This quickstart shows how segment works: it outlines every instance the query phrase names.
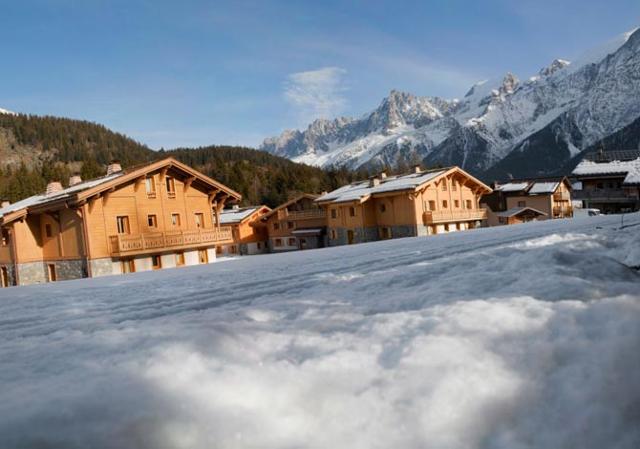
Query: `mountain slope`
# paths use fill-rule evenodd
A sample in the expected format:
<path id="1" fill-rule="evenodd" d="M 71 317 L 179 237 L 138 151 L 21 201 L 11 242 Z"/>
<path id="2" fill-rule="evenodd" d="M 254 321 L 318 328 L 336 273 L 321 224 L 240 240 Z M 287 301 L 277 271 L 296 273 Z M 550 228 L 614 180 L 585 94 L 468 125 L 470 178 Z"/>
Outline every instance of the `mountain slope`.
<path id="1" fill-rule="evenodd" d="M 266 151 L 319 166 L 342 165 L 352 168 L 393 165 L 410 160 L 422 160 L 427 164 L 456 164 L 480 176 L 499 176 L 550 173 L 589 146 L 632 122 L 640 116 L 640 104 L 637 100 L 640 90 L 640 31 L 634 30 L 590 52 L 572 64 L 559 58 L 524 82 L 510 72 L 501 79 L 485 81 L 474 85 L 461 101 L 449 101 L 434 97 L 422 98 L 394 91 L 371 113 L 359 119 L 317 120 L 304 131 L 289 131 L 276 138 L 266 139 L 261 148 Z"/>
<path id="2" fill-rule="evenodd" d="M 328 171 L 295 163 L 287 159 L 246 148 L 215 146 L 203 148 L 155 152 L 144 145 L 95 123 L 54 117 L 0 114 L 0 198 L 14 201 L 43 191 L 48 181 L 56 180 L 65 183 L 74 172 L 79 172 L 85 180 L 104 174 L 107 162 L 117 158 L 125 168 L 159 158 L 172 156 L 225 183 L 241 193 L 246 204 L 264 204 L 276 206 L 297 192 L 330 190 L 351 180 L 353 175 L 345 170 Z"/>

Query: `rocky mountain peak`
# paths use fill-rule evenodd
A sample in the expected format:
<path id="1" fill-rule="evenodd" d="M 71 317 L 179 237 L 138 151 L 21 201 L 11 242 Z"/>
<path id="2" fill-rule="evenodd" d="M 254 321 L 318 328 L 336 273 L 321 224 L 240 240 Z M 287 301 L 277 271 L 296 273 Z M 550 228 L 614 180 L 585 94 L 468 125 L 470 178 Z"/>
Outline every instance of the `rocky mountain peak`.
<path id="1" fill-rule="evenodd" d="M 539 76 L 548 76 L 570 65 L 570 61 L 562 59 L 554 59 L 551 64 L 543 68 L 539 72 Z"/>

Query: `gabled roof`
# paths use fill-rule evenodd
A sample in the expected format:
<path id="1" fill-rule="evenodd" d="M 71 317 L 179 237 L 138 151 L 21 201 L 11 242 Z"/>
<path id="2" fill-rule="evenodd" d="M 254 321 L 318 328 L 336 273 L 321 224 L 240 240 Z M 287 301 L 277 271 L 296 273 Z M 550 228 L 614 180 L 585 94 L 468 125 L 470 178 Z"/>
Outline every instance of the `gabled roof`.
<path id="1" fill-rule="evenodd" d="M 251 206 L 243 208 L 238 208 L 226 209 L 221 212 L 220 217 L 220 223 L 224 225 L 233 224 L 239 224 L 247 220 L 255 214 L 264 210 L 266 214 L 272 210 L 268 207 L 263 205 L 264 206 Z"/>
<path id="2" fill-rule="evenodd" d="M 494 190 L 500 192 L 507 194 L 524 195 L 546 195 L 554 193 L 563 181 L 571 190 L 571 184 L 566 177 L 562 176 L 563 177 L 554 177 L 527 179 L 510 180 L 509 182 L 501 183 L 496 183 Z"/>
<path id="3" fill-rule="evenodd" d="M 320 195 L 314 194 L 303 193 L 284 203 L 273 209 L 268 213 L 262 216 L 261 219 L 267 219 L 279 210 L 281 210 L 303 199 L 309 199 L 315 201 Z"/>
<path id="4" fill-rule="evenodd" d="M 547 216 L 546 213 L 534 208 L 530 207 L 515 207 L 505 211 L 496 213 L 496 216 L 503 217 L 507 218 L 520 215 L 526 212 L 532 212 L 537 215 L 543 216 Z"/>
<path id="5" fill-rule="evenodd" d="M 436 182 L 442 177 L 454 173 L 459 173 L 464 176 L 484 190 L 488 193 L 492 191 L 491 188 L 486 185 L 461 169 L 457 167 L 446 168 L 422 171 L 403 175 L 391 176 L 379 179 L 378 185 L 372 184 L 370 180 L 356 182 L 342 187 L 323 195 L 316 200 L 319 204 L 353 202 L 362 202 L 366 201 L 373 196 L 380 196 L 396 192 L 414 192 L 418 191 L 431 182 Z"/>
<path id="6" fill-rule="evenodd" d="M 44 210 L 65 204 L 71 206 L 76 205 L 89 198 L 127 183 L 153 172 L 165 169 L 180 173 L 184 176 L 199 184 L 205 189 L 214 191 L 216 196 L 230 198 L 234 201 L 240 201 L 241 195 L 220 183 L 182 163 L 171 157 L 142 166 L 121 171 L 116 173 L 80 183 L 49 195 L 45 194 L 35 195 L 12 204 L 0 210 L 0 223 L 7 223 L 25 215 L 32 209 Z"/>
<path id="7" fill-rule="evenodd" d="M 604 162 L 598 162 L 584 159 L 577 165 L 572 174 L 579 177 L 584 177 L 608 175 L 616 175 L 625 176 L 623 184 L 628 185 L 636 185 L 640 184 L 640 157 L 630 160 L 615 160 Z"/>

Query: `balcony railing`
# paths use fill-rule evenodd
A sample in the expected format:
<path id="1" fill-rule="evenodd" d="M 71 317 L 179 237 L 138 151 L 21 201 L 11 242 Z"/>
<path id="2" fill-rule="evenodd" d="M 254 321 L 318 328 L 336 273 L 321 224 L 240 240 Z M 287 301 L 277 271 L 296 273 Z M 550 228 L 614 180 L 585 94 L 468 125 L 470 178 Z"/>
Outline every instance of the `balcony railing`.
<path id="1" fill-rule="evenodd" d="M 425 224 L 429 224 L 441 222 L 459 221 L 482 220 L 487 219 L 487 213 L 485 209 L 475 209 L 473 210 L 445 211 L 427 211 L 423 213 L 423 220 Z"/>
<path id="2" fill-rule="evenodd" d="M 220 227 L 222 228 L 205 229 L 182 231 L 174 231 L 158 232 L 135 234 L 122 234 L 110 236 L 111 254 L 118 255 L 151 251 L 161 251 L 165 249 L 175 249 L 192 247 L 204 244 L 219 243 L 231 243 L 233 240 L 231 227 Z"/>
<path id="3" fill-rule="evenodd" d="M 278 211 L 278 220 L 289 219 L 293 220 L 316 219 L 324 219 L 326 216 L 326 211 L 323 209 L 311 209 L 300 211 L 289 211 L 285 209 Z"/>
<path id="4" fill-rule="evenodd" d="M 619 189 L 595 189 L 591 190 L 575 190 L 573 193 L 573 199 L 579 200 L 583 200 L 587 199 L 591 200 L 610 201 L 630 201 L 636 199 L 635 195 L 631 190 Z"/>

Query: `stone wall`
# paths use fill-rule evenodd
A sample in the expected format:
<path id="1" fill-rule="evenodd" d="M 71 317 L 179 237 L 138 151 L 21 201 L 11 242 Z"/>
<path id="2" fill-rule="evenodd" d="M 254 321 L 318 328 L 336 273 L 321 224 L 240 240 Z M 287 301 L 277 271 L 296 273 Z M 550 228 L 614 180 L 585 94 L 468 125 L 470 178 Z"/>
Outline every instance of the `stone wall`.
<path id="1" fill-rule="evenodd" d="M 417 236 L 416 225 L 397 225 L 391 227 L 391 237 L 395 239 L 396 238 L 413 237 Z"/>
<path id="2" fill-rule="evenodd" d="M 357 228 L 351 229 L 354 233 L 353 244 L 361 243 L 379 240 L 378 227 L 374 225 L 374 227 Z M 350 229 L 344 228 L 335 228 L 336 232 L 336 239 L 328 238 L 328 246 L 333 246 L 348 245 L 347 231 Z"/>
<path id="3" fill-rule="evenodd" d="M 20 285 L 27 285 L 45 283 L 49 281 L 48 276 L 48 270 L 47 265 L 53 264 L 55 267 L 57 281 L 79 279 L 87 277 L 87 268 L 84 259 L 69 260 L 36 262 L 18 264 L 18 272 Z"/>
<path id="4" fill-rule="evenodd" d="M 15 268 L 13 264 L 2 264 L 4 265 L 0 265 L 0 267 L 2 267 L 6 268 L 8 277 L 8 283 L 7 287 L 16 285 Z"/>
<path id="5" fill-rule="evenodd" d="M 114 271 L 114 264 L 111 258 L 103 258 L 101 259 L 94 259 L 90 261 L 91 271 L 92 277 L 98 277 L 107 276 L 115 274 Z"/>
<path id="6" fill-rule="evenodd" d="M 45 269 L 45 264 L 42 262 L 33 262 L 27 263 L 18 264 L 17 268 L 19 276 L 20 285 L 29 285 L 47 282 L 47 275 Z"/>

